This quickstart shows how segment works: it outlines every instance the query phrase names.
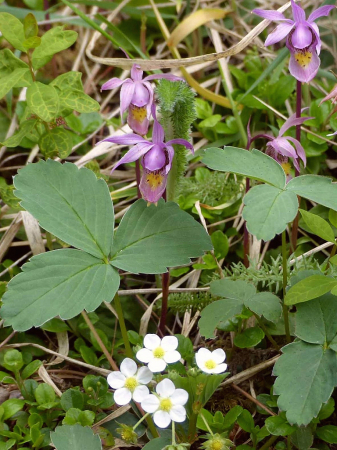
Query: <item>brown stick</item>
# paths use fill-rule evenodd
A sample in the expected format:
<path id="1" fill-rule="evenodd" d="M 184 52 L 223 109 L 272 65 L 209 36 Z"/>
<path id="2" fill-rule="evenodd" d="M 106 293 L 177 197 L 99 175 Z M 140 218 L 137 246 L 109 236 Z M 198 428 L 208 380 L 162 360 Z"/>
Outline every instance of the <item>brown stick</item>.
<path id="1" fill-rule="evenodd" d="M 270 414 L 270 415 L 274 416 L 278 415 L 272 411 L 263 404 L 248 393 L 236 385 L 234 384 L 233 383 L 232 387 L 239 392 L 245 396 L 250 400 Z"/>

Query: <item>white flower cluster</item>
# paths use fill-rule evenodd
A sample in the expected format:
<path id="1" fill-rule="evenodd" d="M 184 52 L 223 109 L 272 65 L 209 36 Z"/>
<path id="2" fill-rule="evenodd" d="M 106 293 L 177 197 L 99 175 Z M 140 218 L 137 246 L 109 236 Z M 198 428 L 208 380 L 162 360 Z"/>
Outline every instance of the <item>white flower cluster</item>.
<path id="1" fill-rule="evenodd" d="M 183 389 L 176 389 L 174 383 L 169 379 L 165 379 L 158 383 L 155 389 L 155 393 L 150 394 L 147 384 L 153 379 L 153 373 L 163 372 L 168 364 L 178 362 L 181 358 L 180 353 L 176 350 L 178 346 L 178 339 L 174 336 L 167 336 L 162 339 L 154 334 L 149 334 L 144 337 L 144 347 L 136 353 L 136 358 L 148 366 L 139 368 L 131 358 L 125 358 L 121 364 L 120 371 L 111 372 L 107 378 L 110 387 L 116 390 L 114 394 L 114 399 L 117 405 L 126 405 L 132 400 L 141 404 L 144 411 L 153 414 L 153 419 L 158 428 L 167 428 L 171 422 L 184 422 L 186 418 L 186 410 L 184 406 L 188 400 L 188 392 Z M 227 354 L 221 349 L 217 349 L 212 352 L 205 348 L 201 348 L 196 354 L 196 362 L 200 370 L 209 374 L 218 374 L 224 372 L 228 366 L 224 363 Z"/>

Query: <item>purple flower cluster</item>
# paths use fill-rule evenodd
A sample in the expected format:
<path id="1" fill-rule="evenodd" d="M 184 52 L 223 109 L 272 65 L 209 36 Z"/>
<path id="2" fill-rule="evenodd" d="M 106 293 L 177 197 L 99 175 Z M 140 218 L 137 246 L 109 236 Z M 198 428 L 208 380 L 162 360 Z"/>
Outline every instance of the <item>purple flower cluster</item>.
<path id="1" fill-rule="evenodd" d="M 113 169 L 114 170 L 121 164 L 133 162 L 141 158 L 141 162 L 143 171 L 139 187 L 141 193 L 144 199 L 152 203 L 156 203 L 164 193 L 166 186 L 168 174 L 171 168 L 174 152 L 172 145 L 179 144 L 184 146 L 193 152 L 193 147 L 187 140 L 181 139 L 174 139 L 165 143 L 164 138 L 164 131 L 156 117 L 153 88 L 150 82 L 155 79 L 166 79 L 172 81 L 182 81 L 183 79 L 170 74 L 157 74 L 148 76 L 143 79 L 143 72 L 139 65 L 133 64 L 131 71 L 131 77 L 124 80 L 117 78 L 113 78 L 105 83 L 102 87 L 102 90 L 114 89 L 121 86 L 120 101 L 120 108 L 121 116 L 128 109 L 128 116 L 127 121 L 130 127 L 136 134 L 132 133 L 124 136 L 111 136 L 100 142 L 112 142 L 117 144 L 134 145 L 118 162 Z M 144 138 L 148 131 L 151 114 L 154 120 L 152 142 Z"/>

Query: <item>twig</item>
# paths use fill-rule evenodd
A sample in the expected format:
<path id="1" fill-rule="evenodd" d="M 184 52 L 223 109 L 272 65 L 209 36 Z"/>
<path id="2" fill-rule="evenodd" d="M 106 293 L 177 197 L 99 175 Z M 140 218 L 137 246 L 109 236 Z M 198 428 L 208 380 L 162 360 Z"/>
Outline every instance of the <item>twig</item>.
<path id="1" fill-rule="evenodd" d="M 236 384 L 240 383 L 253 376 L 271 366 L 273 366 L 279 357 L 279 355 L 278 355 L 274 357 L 257 365 L 243 371 L 233 376 L 221 383 L 221 386 L 227 386 L 234 383 Z"/>
<path id="2" fill-rule="evenodd" d="M 259 401 L 253 397 L 248 393 L 242 389 L 238 386 L 234 384 L 233 383 L 232 387 L 239 392 L 245 396 L 250 400 L 270 414 L 270 415 L 274 416 L 278 415 L 272 411 Z"/>

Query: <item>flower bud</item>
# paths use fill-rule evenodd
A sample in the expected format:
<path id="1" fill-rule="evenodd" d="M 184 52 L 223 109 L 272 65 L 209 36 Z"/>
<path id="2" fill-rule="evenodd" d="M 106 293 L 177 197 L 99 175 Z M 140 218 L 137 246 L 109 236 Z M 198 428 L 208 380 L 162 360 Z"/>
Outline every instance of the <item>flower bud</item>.
<path id="1" fill-rule="evenodd" d="M 205 449 L 206 450 L 229 450 L 229 447 L 233 445 L 232 441 L 223 437 L 219 434 L 214 434 L 213 436 L 207 435 L 211 438 L 204 442 L 201 448 Z"/>
<path id="2" fill-rule="evenodd" d="M 133 429 L 132 427 L 125 424 L 119 424 L 122 426 L 116 430 L 120 435 L 123 441 L 128 444 L 136 444 L 138 440 L 138 438 L 137 434 Z"/>

